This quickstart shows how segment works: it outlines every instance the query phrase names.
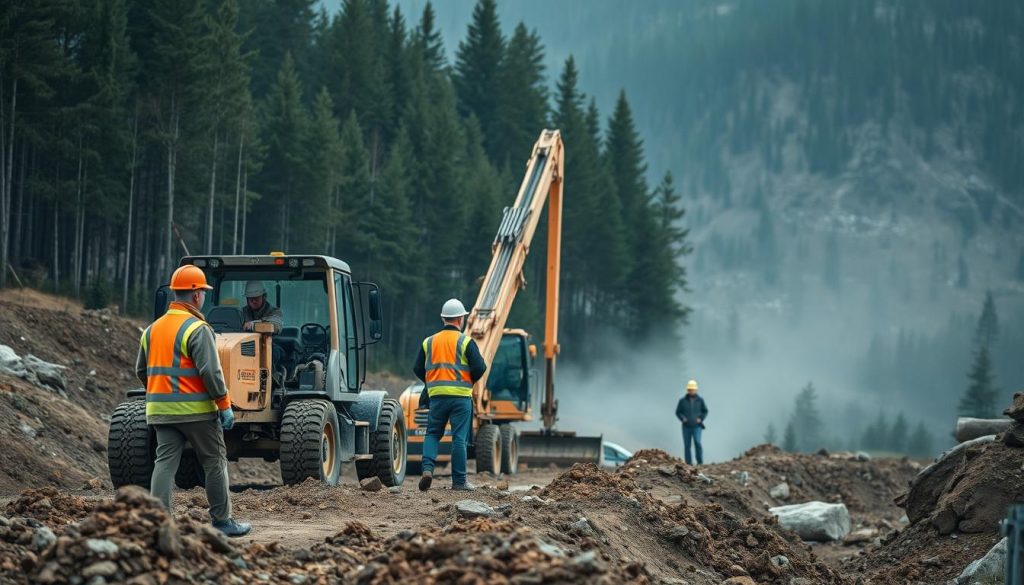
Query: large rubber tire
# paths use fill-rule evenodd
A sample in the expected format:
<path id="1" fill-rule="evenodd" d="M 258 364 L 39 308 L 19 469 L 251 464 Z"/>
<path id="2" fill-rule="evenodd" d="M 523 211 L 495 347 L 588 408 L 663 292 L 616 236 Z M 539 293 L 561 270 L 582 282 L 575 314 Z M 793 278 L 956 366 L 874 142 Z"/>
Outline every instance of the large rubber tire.
<path id="1" fill-rule="evenodd" d="M 322 400 L 295 400 L 288 404 L 282 416 L 280 450 L 280 467 L 283 481 L 287 485 L 299 484 L 309 478 L 315 478 L 331 486 L 338 485 L 341 469 L 339 431 L 337 412 L 333 404 Z"/>
<path id="2" fill-rule="evenodd" d="M 475 443 L 475 447 L 476 469 L 477 473 L 490 473 L 497 476 L 500 468 L 501 459 L 500 431 L 497 425 L 488 424 L 480 427 L 476 434 Z"/>
<path id="3" fill-rule="evenodd" d="M 511 424 L 504 424 L 499 427 L 500 431 L 501 453 L 501 473 L 512 475 L 517 474 L 519 457 L 519 431 Z"/>
<path id="4" fill-rule="evenodd" d="M 188 490 L 198 487 L 205 487 L 205 472 L 199 460 L 197 453 L 193 449 L 188 449 L 183 452 L 175 477 L 175 484 L 179 489 Z"/>
<path id="5" fill-rule="evenodd" d="M 108 434 L 108 442 L 107 455 L 111 481 L 115 489 L 127 485 L 137 485 L 149 490 L 154 466 L 156 441 L 155 433 L 147 423 L 145 411 L 146 405 L 145 400 L 130 400 L 120 403 L 112 414 Z"/>
<path id="6" fill-rule="evenodd" d="M 360 480 L 377 476 L 386 487 L 399 486 L 404 482 L 408 470 L 407 453 L 407 438 L 403 410 L 399 402 L 393 399 L 385 399 L 382 404 L 375 431 L 370 435 L 370 451 L 373 455 L 373 460 L 357 460 L 355 464 L 357 475 Z"/>

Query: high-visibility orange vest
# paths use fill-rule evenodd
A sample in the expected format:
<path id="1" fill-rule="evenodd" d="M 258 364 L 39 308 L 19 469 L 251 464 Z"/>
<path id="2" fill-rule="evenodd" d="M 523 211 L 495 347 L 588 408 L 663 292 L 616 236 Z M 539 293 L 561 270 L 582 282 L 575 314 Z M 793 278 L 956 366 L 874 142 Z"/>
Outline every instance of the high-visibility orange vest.
<path id="1" fill-rule="evenodd" d="M 208 394 L 198 371 L 188 353 L 188 340 L 195 331 L 207 323 L 189 310 L 183 303 L 172 302 L 167 312 L 148 327 L 142 335 L 141 343 L 147 354 L 146 415 L 179 415 L 183 416 L 215 412 L 230 407 L 230 399 L 226 396 L 214 401 Z"/>
<path id="2" fill-rule="evenodd" d="M 442 395 L 466 397 L 472 396 L 473 383 L 466 353 L 470 338 L 459 331 L 446 329 L 424 340 L 423 345 L 425 356 L 425 386 L 430 397 Z"/>

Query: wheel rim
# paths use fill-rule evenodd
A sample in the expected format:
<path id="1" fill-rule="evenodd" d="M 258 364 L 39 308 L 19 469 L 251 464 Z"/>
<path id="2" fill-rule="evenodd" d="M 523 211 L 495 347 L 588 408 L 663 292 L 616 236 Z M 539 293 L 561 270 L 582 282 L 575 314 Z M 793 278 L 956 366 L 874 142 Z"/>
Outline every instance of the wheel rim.
<path id="1" fill-rule="evenodd" d="M 333 477 L 336 465 L 336 455 L 335 432 L 332 424 L 329 422 L 324 425 L 322 436 L 321 454 L 322 452 L 322 472 L 325 479 Z"/>
<path id="2" fill-rule="evenodd" d="M 393 472 L 397 475 L 401 473 L 405 457 L 404 453 L 405 449 L 405 442 L 403 439 L 402 427 L 396 422 L 393 426 L 392 430 L 391 445 L 391 450 L 392 466 Z"/>

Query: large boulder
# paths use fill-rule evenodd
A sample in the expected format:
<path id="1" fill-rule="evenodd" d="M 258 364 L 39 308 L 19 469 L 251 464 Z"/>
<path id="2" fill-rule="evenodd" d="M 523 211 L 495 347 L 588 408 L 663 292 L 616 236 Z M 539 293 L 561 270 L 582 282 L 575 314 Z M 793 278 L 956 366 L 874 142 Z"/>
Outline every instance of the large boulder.
<path id="1" fill-rule="evenodd" d="M 1013 402 L 1011 406 L 1004 411 L 1004 414 L 1019 422 L 1024 423 L 1024 392 L 1015 392 L 1013 398 Z"/>
<path id="2" fill-rule="evenodd" d="M 17 354 L 11 347 L 0 344 L 0 373 L 8 374 L 15 377 L 24 378 L 28 373 L 22 359 Z"/>
<path id="3" fill-rule="evenodd" d="M 834 504 L 816 501 L 799 504 L 789 505 L 770 508 L 769 512 L 778 517 L 780 525 L 797 533 L 803 540 L 816 542 L 837 541 L 842 539 L 851 531 L 851 523 L 849 513 L 844 503 Z"/>
<path id="4" fill-rule="evenodd" d="M 972 585 L 976 583 L 1002 582 L 1004 576 L 1007 547 L 1007 538 L 1003 538 L 983 557 L 970 563 L 955 580 L 956 585 Z"/>

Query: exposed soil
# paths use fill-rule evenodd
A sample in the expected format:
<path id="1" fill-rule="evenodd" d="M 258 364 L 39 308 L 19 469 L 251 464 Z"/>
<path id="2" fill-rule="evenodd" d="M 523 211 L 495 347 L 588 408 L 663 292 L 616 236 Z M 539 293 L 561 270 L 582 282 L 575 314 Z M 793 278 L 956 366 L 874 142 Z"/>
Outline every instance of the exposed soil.
<path id="1" fill-rule="evenodd" d="M 531 469 L 509 478 L 472 475 L 481 489 L 471 494 L 449 490 L 446 477 L 438 477 L 430 493 L 418 493 L 411 478 L 399 490 L 361 491 L 349 466 L 336 488 L 313 482 L 283 488 L 277 464 L 249 460 L 230 465 L 235 517 L 253 523 L 252 534 L 229 542 L 210 529 L 204 490 L 177 491 L 172 520 L 154 501 L 139 490 L 110 491 L 105 452 L 108 414 L 135 382 L 133 369 L 141 323 L 99 312 L 45 294 L 0 294 L 0 344 L 67 367 L 64 393 L 0 374 L 0 583 L 64 583 L 74 575 L 130 583 L 200 582 L 361 583 L 410 582 L 439 583 L 752 583 L 767 584 L 940 583 L 954 576 L 998 541 L 997 526 L 1009 502 L 1024 498 L 1024 451 L 996 441 L 965 448 L 923 472 L 921 463 L 906 459 L 867 459 L 848 453 L 790 454 L 764 444 L 731 461 L 694 468 L 658 450 L 641 450 L 624 467 L 610 471 L 583 464 L 567 470 Z M 814 500 L 846 504 L 856 535 L 841 543 L 809 544 L 778 524 L 768 507 Z M 468 518 L 457 513 L 457 501 L 473 499 L 493 508 L 489 517 Z M 407 382 L 392 375 L 372 378 L 371 384 L 397 396 Z"/>

